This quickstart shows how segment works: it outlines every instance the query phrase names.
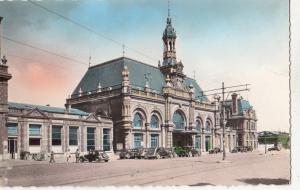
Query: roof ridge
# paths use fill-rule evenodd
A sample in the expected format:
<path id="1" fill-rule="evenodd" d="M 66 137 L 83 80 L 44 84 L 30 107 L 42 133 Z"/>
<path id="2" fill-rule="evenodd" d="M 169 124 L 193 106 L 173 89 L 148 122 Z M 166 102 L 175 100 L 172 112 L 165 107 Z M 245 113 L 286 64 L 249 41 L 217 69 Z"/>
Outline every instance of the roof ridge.
<path id="1" fill-rule="evenodd" d="M 87 69 L 90 69 L 100 66 L 108 64 L 118 60 L 124 59 L 124 57 L 120 57 L 113 59 L 97 64 L 92 66 Z"/>
<path id="2" fill-rule="evenodd" d="M 139 61 L 135 59 L 123 56 L 121 57 L 120 57 L 110 60 L 94 65 L 90 67 L 89 68 L 89 69 L 93 69 L 93 68 L 101 66 L 112 63 L 118 60 L 122 60 L 122 59 L 124 60 L 125 59 L 137 62 L 145 65 L 148 66 L 158 69 L 159 69 L 159 68 L 153 65 L 143 62 Z"/>
<path id="3" fill-rule="evenodd" d="M 66 109 L 65 107 L 50 106 L 44 105 L 31 104 L 27 103 L 13 102 L 9 101 L 8 104 L 21 104 L 26 106 L 27 105 L 33 107 L 42 107 L 51 108 Z M 73 108 L 69 108 L 73 110 L 78 110 L 83 112 L 85 112 L 79 109 Z"/>

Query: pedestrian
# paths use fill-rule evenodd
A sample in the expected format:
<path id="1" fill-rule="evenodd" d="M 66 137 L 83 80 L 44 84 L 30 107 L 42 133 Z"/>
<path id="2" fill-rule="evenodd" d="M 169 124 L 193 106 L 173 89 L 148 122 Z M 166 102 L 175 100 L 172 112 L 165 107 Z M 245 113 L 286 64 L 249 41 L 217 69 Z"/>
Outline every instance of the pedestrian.
<path id="1" fill-rule="evenodd" d="M 70 149 L 67 149 L 66 156 L 67 162 L 69 162 L 70 157 L 71 159 Z"/>
<path id="2" fill-rule="evenodd" d="M 75 153 L 76 161 L 77 164 L 79 161 L 79 159 L 80 153 L 78 148 Z"/>
<path id="3" fill-rule="evenodd" d="M 54 157 L 54 153 L 55 152 L 51 151 L 50 156 L 50 161 L 48 162 L 52 163 L 55 163 Z"/>

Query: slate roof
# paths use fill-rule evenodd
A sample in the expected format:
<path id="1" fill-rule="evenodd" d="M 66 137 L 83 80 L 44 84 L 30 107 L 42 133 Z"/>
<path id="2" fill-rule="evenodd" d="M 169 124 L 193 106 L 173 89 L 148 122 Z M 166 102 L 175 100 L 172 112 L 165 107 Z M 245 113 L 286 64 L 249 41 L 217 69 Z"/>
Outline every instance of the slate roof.
<path id="1" fill-rule="evenodd" d="M 28 110 L 32 110 L 36 108 L 40 110 L 40 111 L 52 113 L 59 113 L 63 114 L 67 111 L 66 110 L 65 108 L 54 107 L 48 106 L 37 105 L 29 104 L 20 103 L 10 102 L 8 103 L 9 109 L 17 109 Z M 71 107 L 68 113 L 74 115 L 80 115 L 85 116 L 89 115 L 89 114 L 80 110 L 72 108 Z"/>
<path id="2" fill-rule="evenodd" d="M 122 57 L 112 60 L 90 67 L 85 74 L 71 95 L 77 95 L 81 87 L 82 92 L 91 92 L 97 90 L 99 82 L 100 82 L 102 88 L 112 87 L 112 89 L 120 87 L 122 83 L 122 71 L 125 65 L 128 67 L 129 73 L 129 79 L 132 89 L 144 89 L 146 82 L 146 78 L 149 78 L 148 83 L 151 90 L 159 94 L 162 94 L 162 90 L 165 85 L 165 78 L 162 72 L 157 67 L 135 60 L 125 57 Z M 195 91 L 195 96 L 200 100 L 207 100 L 207 97 L 201 95 L 202 90 L 195 80 L 190 78 L 186 78 L 184 82 L 188 85 L 192 83 L 194 87 Z"/>
<path id="3" fill-rule="evenodd" d="M 239 105 L 237 105 L 238 107 L 239 115 L 242 115 L 244 110 L 245 111 L 246 111 L 252 108 L 252 107 L 249 102 L 249 101 L 242 99 L 238 99 L 237 104 Z M 232 100 L 229 100 L 225 102 L 225 106 L 227 106 L 231 107 L 232 105 Z"/>

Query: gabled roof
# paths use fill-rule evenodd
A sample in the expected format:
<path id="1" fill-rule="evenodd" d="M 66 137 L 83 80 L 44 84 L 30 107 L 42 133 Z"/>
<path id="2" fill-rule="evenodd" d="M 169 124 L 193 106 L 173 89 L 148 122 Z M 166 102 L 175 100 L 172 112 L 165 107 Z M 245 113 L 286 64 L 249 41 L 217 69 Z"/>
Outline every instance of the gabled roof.
<path id="1" fill-rule="evenodd" d="M 148 82 L 149 88 L 159 94 L 162 94 L 162 90 L 165 85 L 165 78 L 163 74 L 160 69 L 154 66 L 132 59 L 125 57 L 121 57 L 116 59 L 112 60 L 90 67 L 81 80 L 73 92 L 72 95 L 78 94 L 80 88 L 84 92 L 91 92 L 97 90 L 99 82 L 102 88 L 106 88 L 110 87 L 113 89 L 121 86 L 122 82 L 122 71 L 125 65 L 127 66 L 129 73 L 129 79 L 132 89 L 144 89 L 148 77 Z M 201 95 L 202 90 L 194 79 L 187 78 L 184 82 L 188 85 L 192 83 L 195 89 L 195 95 L 198 99 L 207 100 L 207 98 Z"/>
<path id="2" fill-rule="evenodd" d="M 64 108 L 53 107 L 47 106 L 38 105 L 28 104 L 20 103 L 10 102 L 8 103 L 9 109 L 17 109 L 28 110 L 32 110 L 37 109 L 44 112 L 55 113 L 62 113 L 60 114 L 66 113 L 66 109 Z M 85 116 L 89 115 L 89 114 L 80 110 L 72 108 L 71 107 L 68 113 L 69 114 L 77 115 L 81 115 Z"/>

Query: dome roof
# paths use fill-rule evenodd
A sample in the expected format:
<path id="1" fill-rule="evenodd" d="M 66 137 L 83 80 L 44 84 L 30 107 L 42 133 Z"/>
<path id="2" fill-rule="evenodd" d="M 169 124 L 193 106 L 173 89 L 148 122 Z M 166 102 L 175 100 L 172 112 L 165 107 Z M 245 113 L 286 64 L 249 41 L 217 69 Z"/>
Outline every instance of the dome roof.
<path id="1" fill-rule="evenodd" d="M 176 32 L 171 23 L 171 18 L 168 17 L 167 20 L 167 24 L 163 34 L 163 38 L 168 38 L 172 37 L 176 38 Z"/>

